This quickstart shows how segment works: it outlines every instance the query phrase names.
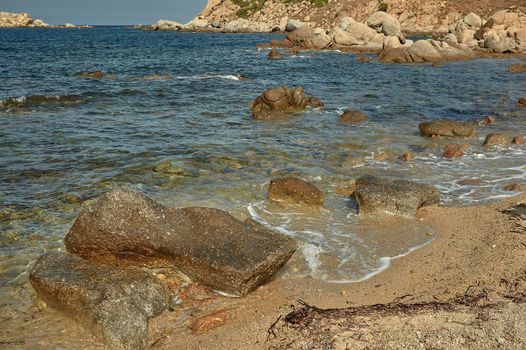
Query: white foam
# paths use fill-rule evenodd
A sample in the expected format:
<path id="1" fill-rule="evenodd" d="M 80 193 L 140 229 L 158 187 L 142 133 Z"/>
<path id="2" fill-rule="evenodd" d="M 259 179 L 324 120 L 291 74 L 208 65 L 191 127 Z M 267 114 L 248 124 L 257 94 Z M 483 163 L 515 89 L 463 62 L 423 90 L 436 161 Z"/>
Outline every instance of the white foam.
<path id="1" fill-rule="evenodd" d="M 325 282 L 338 284 L 351 283 L 356 283 L 365 281 L 381 273 L 386 270 L 390 267 L 392 261 L 399 258 L 404 257 L 421 248 L 429 244 L 435 240 L 434 237 L 433 239 L 423 244 L 409 249 L 404 253 L 391 257 L 379 257 L 380 265 L 377 269 L 370 272 L 364 276 L 356 279 L 344 280 L 325 280 Z"/>
<path id="2" fill-rule="evenodd" d="M 227 74 L 225 75 L 218 74 L 214 75 L 215 74 L 212 74 L 208 75 L 203 75 L 183 76 L 175 76 L 174 79 L 181 80 L 196 80 L 217 79 L 222 79 L 229 80 L 240 81 L 240 77 L 239 76 Z"/>
<path id="3" fill-rule="evenodd" d="M 225 292 L 217 290 L 213 290 L 213 292 L 222 296 L 232 298 L 238 298 L 241 296 L 233 294 L 232 294 Z"/>
<path id="4" fill-rule="evenodd" d="M 312 276 L 316 276 L 318 274 L 321 263 L 318 257 L 323 251 L 321 247 L 310 244 L 304 244 L 302 248 L 302 252 L 306 262 L 308 266 Z"/>

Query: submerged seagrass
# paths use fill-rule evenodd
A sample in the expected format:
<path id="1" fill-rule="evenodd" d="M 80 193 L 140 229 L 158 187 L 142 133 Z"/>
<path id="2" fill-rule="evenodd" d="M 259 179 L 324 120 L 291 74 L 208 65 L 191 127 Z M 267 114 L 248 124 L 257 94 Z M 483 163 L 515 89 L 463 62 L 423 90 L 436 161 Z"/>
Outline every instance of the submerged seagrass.
<path id="1" fill-rule="evenodd" d="M 214 289 L 238 295 L 245 295 L 266 280 L 288 260 L 296 249 L 296 242 L 285 236 L 271 231 L 260 225 L 243 223 L 226 212 L 217 209 L 197 207 L 181 208 L 172 208 L 166 207 L 139 193 L 131 191 L 112 191 L 102 196 L 95 206 L 86 210 L 81 213 L 65 238 L 65 245 L 69 251 L 94 262 L 125 264 L 136 264 L 148 266 L 173 266 L 185 273 L 195 280 L 205 284 Z"/>

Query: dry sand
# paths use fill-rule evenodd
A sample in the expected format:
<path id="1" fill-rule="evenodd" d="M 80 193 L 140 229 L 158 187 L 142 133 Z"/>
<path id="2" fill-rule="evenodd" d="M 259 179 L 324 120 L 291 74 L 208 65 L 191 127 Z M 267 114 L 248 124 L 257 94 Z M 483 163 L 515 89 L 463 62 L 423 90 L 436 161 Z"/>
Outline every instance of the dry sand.
<path id="1" fill-rule="evenodd" d="M 286 278 L 278 276 L 245 298 L 224 298 L 194 287 L 186 291 L 181 305 L 150 322 L 152 349 L 496 349 L 526 349 L 526 297 L 526 231 L 519 220 L 500 211 L 521 202 L 526 202 L 526 193 L 488 206 L 455 208 L 429 207 L 419 211 L 417 219 L 433 227 L 436 237 L 430 244 L 404 257 L 394 260 L 390 268 L 363 282 L 348 284 L 331 284 L 307 278 Z M 32 306 L 25 312 L 2 316 L 3 325 L 0 334 L 0 347 L 7 349 L 104 349 L 91 335 L 57 312 L 41 306 L 28 285 Z M 288 263 L 293 266 L 299 261 L 297 255 Z"/>

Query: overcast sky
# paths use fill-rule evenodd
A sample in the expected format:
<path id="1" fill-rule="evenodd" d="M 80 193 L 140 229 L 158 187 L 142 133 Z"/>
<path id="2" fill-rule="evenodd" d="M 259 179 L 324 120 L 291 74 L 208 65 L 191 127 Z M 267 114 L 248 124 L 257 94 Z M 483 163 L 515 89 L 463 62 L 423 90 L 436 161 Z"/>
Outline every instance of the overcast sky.
<path id="1" fill-rule="evenodd" d="M 15 12 L 29 12 L 34 19 L 41 19 L 48 24 L 63 24 L 67 22 L 77 24 L 148 24 L 155 23 L 160 19 L 170 19 L 185 23 L 197 15 L 206 4 L 207 0 L 0 0 L 0 11 Z"/>

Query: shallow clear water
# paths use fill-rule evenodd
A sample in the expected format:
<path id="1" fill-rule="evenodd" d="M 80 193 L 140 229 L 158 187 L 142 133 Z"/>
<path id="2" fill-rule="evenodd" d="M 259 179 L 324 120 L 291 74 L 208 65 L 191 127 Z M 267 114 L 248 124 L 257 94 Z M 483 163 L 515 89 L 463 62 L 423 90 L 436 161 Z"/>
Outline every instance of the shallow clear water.
<path id="1" fill-rule="evenodd" d="M 257 43 L 271 40 L 272 36 L 148 32 L 123 28 L 98 28 L 90 30 L 0 30 L 0 282 L 2 286 L 26 283 L 28 264 L 45 250 L 62 246 L 62 239 L 81 207 L 67 196 L 79 196 L 88 206 L 96 196 L 112 188 L 137 189 L 170 206 L 200 205 L 222 208 L 241 218 L 252 216 L 273 228 L 299 239 L 304 268 L 286 273 L 306 274 L 332 281 L 359 280 L 386 267 L 390 259 L 430 240 L 429 230 L 406 218 L 391 225 L 357 218 L 355 202 L 334 192 L 342 181 L 370 173 L 431 183 L 441 190 L 444 205 L 481 203 L 516 194 L 502 190 L 505 183 L 525 181 L 525 146 L 488 150 L 480 146 L 486 133 L 497 131 L 525 134 L 526 110 L 518 108 L 516 100 L 525 93 L 526 76 L 507 73 L 507 69 L 516 59 L 450 63 L 438 69 L 427 65 L 386 65 L 375 62 L 359 63 L 355 55 L 336 52 L 305 53 L 279 61 L 267 61 L 267 51 L 255 49 Z M 256 122 L 251 118 L 249 106 L 255 97 L 270 86 L 298 84 L 327 104 L 325 110 L 311 110 L 282 122 Z M 479 137 L 459 141 L 472 146 L 461 159 L 447 160 L 441 156 L 443 146 L 453 140 L 422 138 L 416 130 L 421 121 L 446 118 L 477 122 L 487 115 L 495 116 L 498 124 L 479 128 Z M 267 204 L 266 187 L 273 176 L 298 175 L 317 185 L 327 196 L 326 209 L 308 211 Z M 362 109 L 371 119 L 357 126 L 340 125 L 338 115 L 346 108 Z M 164 159 L 187 170 L 189 177 L 168 176 L 152 171 Z M 102 79 L 81 79 L 77 73 L 86 70 L 101 70 L 109 74 Z M 414 152 L 416 160 L 407 164 L 396 158 L 405 151 Z M 367 163 L 353 167 L 348 157 L 364 157 Z M 474 185 L 459 185 L 458 180 L 479 179 Z M 374 159 L 382 152 L 391 157 L 383 162 Z"/>

